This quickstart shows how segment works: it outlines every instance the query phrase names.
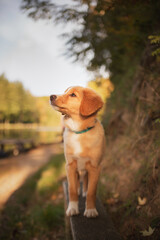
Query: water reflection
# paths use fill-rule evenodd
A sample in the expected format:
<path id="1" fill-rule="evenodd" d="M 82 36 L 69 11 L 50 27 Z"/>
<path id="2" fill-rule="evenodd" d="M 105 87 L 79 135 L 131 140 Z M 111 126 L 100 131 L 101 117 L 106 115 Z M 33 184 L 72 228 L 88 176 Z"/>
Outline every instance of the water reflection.
<path id="1" fill-rule="evenodd" d="M 55 142 L 61 142 L 62 140 L 61 128 L 60 127 L 36 126 L 32 126 L 34 125 L 29 126 L 17 125 L 18 126 L 14 126 L 6 128 L 1 128 L 0 131 L 0 157 L 1 157 L 5 156 L 8 151 L 8 153 L 10 152 L 14 154 L 12 155 L 18 155 L 20 151 L 24 151 L 25 149 L 29 149 L 40 144 L 47 144 Z M 18 154 L 16 154 L 16 151 L 18 151 Z M 22 146 L 19 145 L 24 145 Z"/>
<path id="2" fill-rule="evenodd" d="M 0 129 L 0 140 L 7 139 L 31 139 L 36 143 L 50 143 L 55 142 L 57 137 L 58 137 L 61 132 L 61 128 L 60 127 L 56 127 L 38 126 L 39 127 L 25 128 L 19 128 L 5 129 Z"/>

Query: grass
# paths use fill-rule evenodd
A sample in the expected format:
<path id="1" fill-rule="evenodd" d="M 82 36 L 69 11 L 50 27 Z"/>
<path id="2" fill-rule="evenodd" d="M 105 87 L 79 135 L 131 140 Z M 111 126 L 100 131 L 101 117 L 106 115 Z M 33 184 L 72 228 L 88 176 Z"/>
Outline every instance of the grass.
<path id="1" fill-rule="evenodd" d="M 0 240 L 27 240 L 36 239 L 40 240 L 59 239 L 65 239 L 64 222 L 64 205 L 62 185 L 62 180 L 65 175 L 65 167 L 64 158 L 62 154 L 56 156 L 51 158 L 50 162 L 39 170 L 36 174 L 30 177 L 21 188 L 14 193 L 8 201 L 3 209 L 0 214 Z"/>

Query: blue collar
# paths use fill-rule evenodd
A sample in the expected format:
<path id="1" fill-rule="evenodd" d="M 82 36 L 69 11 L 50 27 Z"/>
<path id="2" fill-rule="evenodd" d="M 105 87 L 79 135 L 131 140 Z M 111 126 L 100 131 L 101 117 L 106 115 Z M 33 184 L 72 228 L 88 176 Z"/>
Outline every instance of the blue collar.
<path id="1" fill-rule="evenodd" d="M 88 128 L 80 131 L 76 131 L 70 130 L 73 132 L 77 134 L 79 134 L 87 132 L 93 128 L 95 127 L 93 125 L 92 127 L 88 127 Z"/>

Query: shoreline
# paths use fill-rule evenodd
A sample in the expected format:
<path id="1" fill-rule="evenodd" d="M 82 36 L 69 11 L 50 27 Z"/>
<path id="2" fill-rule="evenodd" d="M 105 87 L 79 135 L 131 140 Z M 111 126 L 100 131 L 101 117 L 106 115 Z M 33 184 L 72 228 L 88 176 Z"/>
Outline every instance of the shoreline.
<path id="1" fill-rule="evenodd" d="M 35 123 L 25 123 L 27 124 L 23 123 L 0 123 L 0 130 L 7 130 L 12 129 L 10 130 L 15 129 L 15 130 L 18 129 L 34 129 L 44 131 L 57 131 L 57 132 L 61 131 L 61 126 L 42 125 Z"/>

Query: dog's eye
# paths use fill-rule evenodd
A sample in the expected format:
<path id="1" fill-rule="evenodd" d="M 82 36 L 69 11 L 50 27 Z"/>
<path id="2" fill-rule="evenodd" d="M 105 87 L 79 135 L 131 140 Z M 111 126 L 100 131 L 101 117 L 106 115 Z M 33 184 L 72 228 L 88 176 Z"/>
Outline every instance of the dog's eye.
<path id="1" fill-rule="evenodd" d="M 75 93 L 73 93 L 69 95 L 72 97 L 76 97 Z"/>

